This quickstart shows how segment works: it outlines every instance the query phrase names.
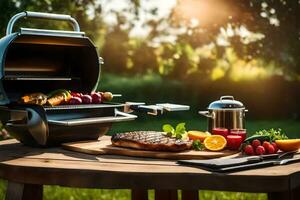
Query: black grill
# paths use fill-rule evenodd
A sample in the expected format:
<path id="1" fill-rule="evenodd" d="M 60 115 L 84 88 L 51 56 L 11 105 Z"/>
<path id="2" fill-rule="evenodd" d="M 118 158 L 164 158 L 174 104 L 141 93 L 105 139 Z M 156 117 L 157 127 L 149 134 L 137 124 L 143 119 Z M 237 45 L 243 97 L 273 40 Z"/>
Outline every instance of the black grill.
<path id="1" fill-rule="evenodd" d="M 96 48 L 92 42 L 80 29 L 77 21 L 68 15 L 64 15 L 30 12 L 22 12 L 12 17 L 8 24 L 7 35 L 0 40 L 0 119 L 5 125 L 9 132 L 17 139 L 25 144 L 35 146 L 47 146 L 58 145 L 64 142 L 83 140 L 96 139 L 106 133 L 114 122 L 133 120 L 136 116 L 120 112 L 116 109 L 123 109 L 124 105 L 119 103 L 111 104 L 83 105 L 63 105 L 54 107 L 34 105 L 21 105 L 17 103 L 23 95 L 38 92 L 46 94 L 54 90 L 61 89 L 66 89 L 72 91 L 79 91 L 83 93 L 90 93 L 96 88 L 100 78 L 102 60 L 99 56 Z M 16 21 L 24 17 L 28 19 L 33 18 L 38 18 L 56 20 L 64 20 L 70 22 L 74 27 L 74 31 L 47 30 L 22 28 L 17 32 L 12 32 L 14 24 Z"/>

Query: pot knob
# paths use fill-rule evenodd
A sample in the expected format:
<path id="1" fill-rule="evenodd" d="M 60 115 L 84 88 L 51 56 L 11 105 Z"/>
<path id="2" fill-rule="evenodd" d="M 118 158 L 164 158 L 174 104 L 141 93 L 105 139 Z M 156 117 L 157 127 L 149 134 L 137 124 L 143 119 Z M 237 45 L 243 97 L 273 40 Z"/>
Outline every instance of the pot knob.
<path id="1" fill-rule="evenodd" d="M 234 97 L 229 95 L 224 95 L 226 96 L 222 96 L 221 95 L 220 100 L 225 100 L 226 99 L 230 100 L 234 100 Z"/>

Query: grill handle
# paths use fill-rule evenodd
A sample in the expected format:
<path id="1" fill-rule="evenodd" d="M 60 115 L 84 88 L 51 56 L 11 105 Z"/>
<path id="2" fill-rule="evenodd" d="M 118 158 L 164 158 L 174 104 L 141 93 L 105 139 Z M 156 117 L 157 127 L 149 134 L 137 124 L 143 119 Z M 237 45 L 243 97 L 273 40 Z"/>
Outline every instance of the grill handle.
<path id="1" fill-rule="evenodd" d="M 80 27 L 77 21 L 69 15 L 60 14 L 46 13 L 38 12 L 24 11 L 26 12 L 22 12 L 15 15 L 9 20 L 6 31 L 6 35 L 10 35 L 12 33 L 15 22 L 22 18 L 34 18 L 45 19 L 62 21 L 66 21 L 71 23 L 75 32 L 80 32 Z"/>
<path id="2" fill-rule="evenodd" d="M 137 118 L 137 116 L 135 115 L 130 114 L 118 111 L 115 111 L 116 115 L 117 116 L 107 117 L 101 117 L 85 118 L 77 119 L 65 120 L 59 121 L 61 120 L 48 120 L 48 122 L 49 124 L 65 126 L 76 126 L 92 124 L 107 123 L 120 122 L 133 120 Z"/>

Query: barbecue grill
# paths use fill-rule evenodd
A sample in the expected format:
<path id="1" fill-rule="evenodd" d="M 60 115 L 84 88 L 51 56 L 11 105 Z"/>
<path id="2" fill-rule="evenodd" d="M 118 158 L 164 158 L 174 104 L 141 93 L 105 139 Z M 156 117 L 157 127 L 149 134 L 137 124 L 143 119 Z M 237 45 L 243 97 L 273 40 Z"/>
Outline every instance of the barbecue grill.
<path id="1" fill-rule="evenodd" d="M 16 102 L 26 93 L 41 92 L 46 94 L 54 90 L 61 88 L 73 91 L 79 91 L 88 93 L 94 90 L 100 77 L 100 71 L 103 60 L 99 57 L 96 49 L 92 41 L 81 32 L 77 21 L 69 15 L 63 15 L 32 12 L 23 12 L 12 17 L 8 24 L 6 36 L 0 40 L 0 88 L 1 120 L 11 134 L 16 138 L 25 144 L 30 145 L 50 146 L 59 144 L 63 142 L 92 139 L 96 139 L 100 136 L 106 133 L 114 122 L 133 120 L 137 116 L 119 111 L 125 104 L 112 103 L 108 104 L 107 103 L 92 105 L 66 105 L 51 107 L 35 105 L 21 105 Z M 73 25 L 74 31 L 49 30 L 22 28 L 17 32 L 13 32 L 13 28 L 16 21 L 22 18 L 37 18 L 67 21 Z"/>
<path id="2" fill-rule="evenodd" d="M 17 103 L 23 95 L 38 92 L 46 94 L 50 92 L 61 88 L 72 91 L 79 91 L 83 93 L 89 93 L 95 90 L 100 79 L 102 59 L 98 54 L 96 48 L 90 39 L 82 32 L 76 20 L 68 15 L 54 14 L 34 12 L 22 12 L 12 17 L 7 25 L 6 36 L 0 39 L 0 119 L 12 136 L 27 145 L 34 146 L 54 146 L 66 142 L 96 139 L 105 134 L 111 127 L 112 123 L 133 120 L 138 116 L 128 113 L 137 110 L 145 112 L 149 114 L 159 114 L 163 112 L 163 106 L 169 111 L 174 110 L 188 110 L 189 106 L 177 106 L 173 104 L 166 104 L 150 106 L 144 106 L 143 103 L 108 103 L 81 105 L 72 105 L 46 106 Z M 51 30 L 40 29 L 22 28 L 18 32 L 13 32 L 14 23 L 22 18 L 37 18 L 41 19 L 66 21 L 72 24 L 74 31 Z"/>
<path id="3" fill-rule="evenodd" d="M 100 78 L 102 59 L 98 54 L 96 48 L 90 39 L 82 32 L 76 20 L 68 15 L 55 14 L 32 12 L 22 12 L 12 17 L 9 22 L 7 27 L 6 36 L 0 40 L 0 119 L 10 133 L 13 136 L 24 144 L 34 146 L 49 146 L 58 145 L 65 142 L 84 140 L 96 139 L 105 134 L 111 127 L 114 122 L 134 120 L 137 116 L 126 112 L 133 110 L 141 109 L 147 112 L 155 110 L 155 114 L 160 110 L 150 107 L 144 107 L 139 104 L 109 103 L 82 105 L 63 105 L 50 107 L 46 106 L 23 104 L 18 103 L 22 95 L 37 92 L 41 92 L 45 94 L 60 88 L 87 93 L 94 91 Z M 72 24 L 74 31 L 49 30 L 42 29 L 20 28 L 18 32 L 13 32 L 14 23 L 21 18 L 38 18 L 42 19 L 66 21 Z"/>

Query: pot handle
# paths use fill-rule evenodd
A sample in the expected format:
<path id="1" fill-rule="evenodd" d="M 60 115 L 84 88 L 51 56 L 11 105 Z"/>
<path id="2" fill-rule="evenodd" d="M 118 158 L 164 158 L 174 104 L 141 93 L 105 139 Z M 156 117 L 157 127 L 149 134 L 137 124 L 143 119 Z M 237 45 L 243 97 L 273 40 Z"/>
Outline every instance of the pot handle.
<path id="1" fill-rule="evenodd" d="M 210 111 L 201 111 L 197 112 L 201 115 L 202 115 L 209 118 L 213 118 L 213 115 L 208 112 Z"/>
<path id="2" fill-rule="evenodd" d="M 228 100 L 234 100 L 234 97 L 230 95 L 224 95 L 226 96 L 222 96 L 221 95 L 220 100 L 230 99 Z"/>
<path id="3" fill-rule="evenodd" d="M 26 12 L 22 12 L 15 15 L 9 20 L 6 31 L 6 35 L 10 35 L 12 33 L 14 25 L 19 19 L 28 17 L 29 18 L 33 18 L 48 19 L 53 20 L 66 21 L 71 23 L 75 32 L 80 32 L 80 27 L 77 21 L 69 15 L 60 14 L 46 13 L 38 12 L 24 11 Z"/>

